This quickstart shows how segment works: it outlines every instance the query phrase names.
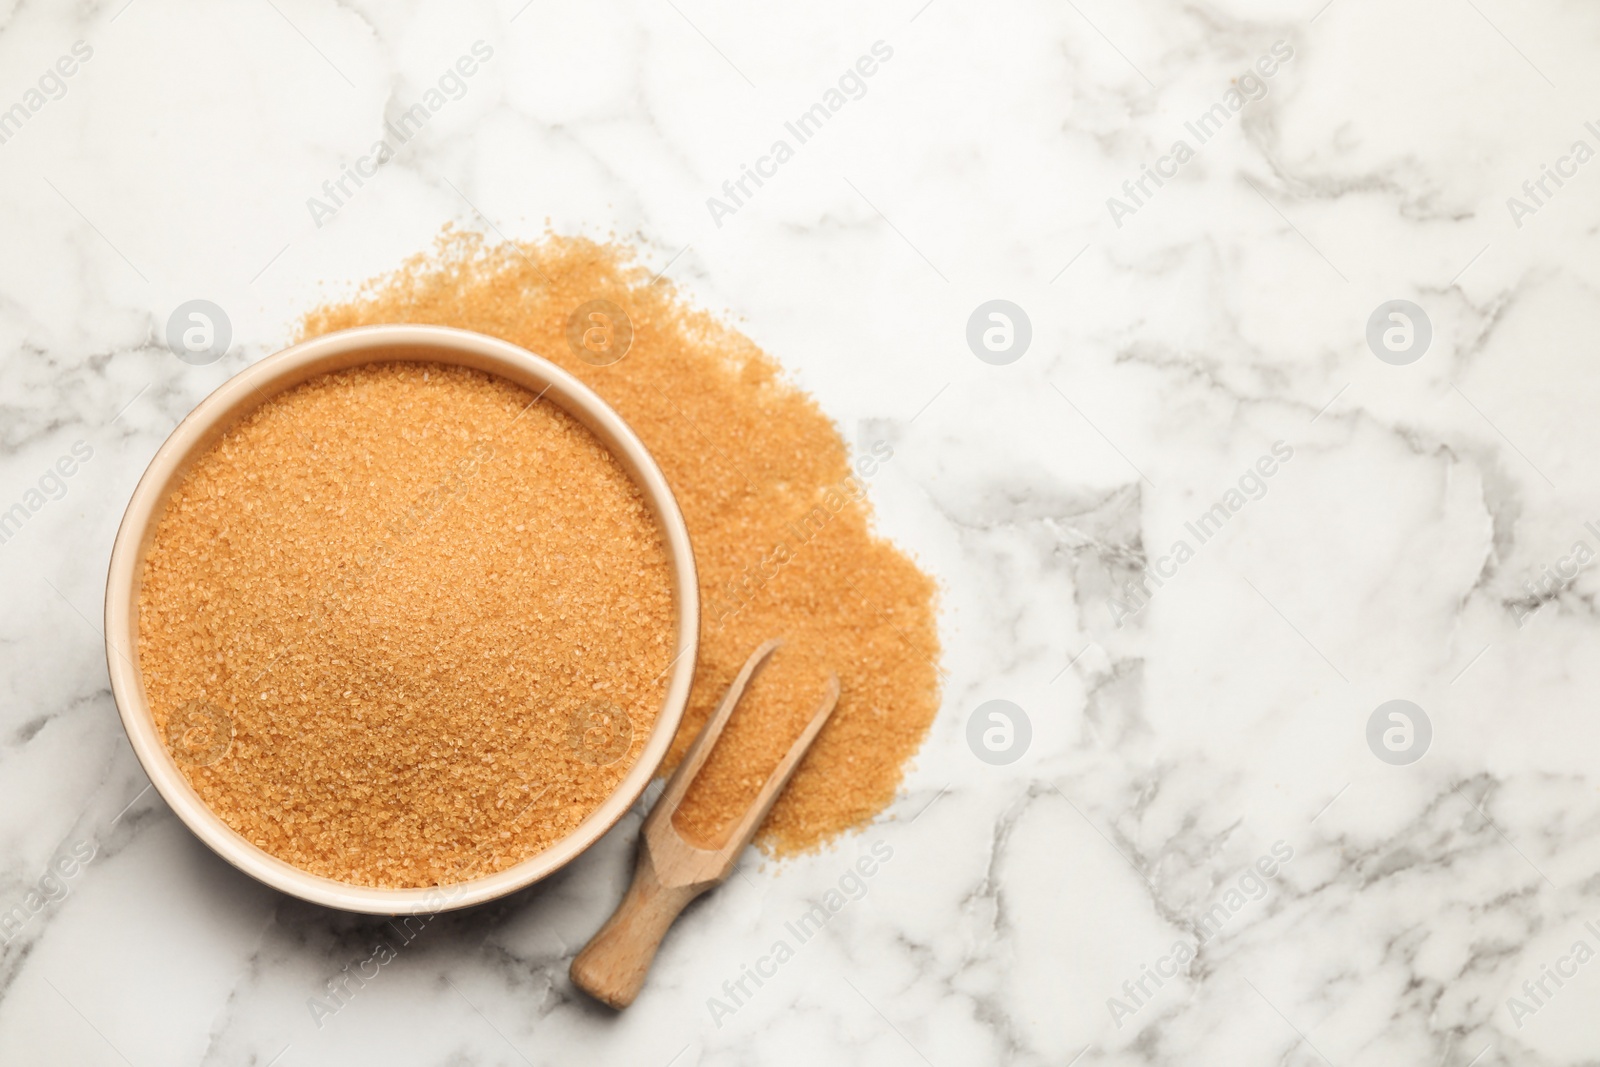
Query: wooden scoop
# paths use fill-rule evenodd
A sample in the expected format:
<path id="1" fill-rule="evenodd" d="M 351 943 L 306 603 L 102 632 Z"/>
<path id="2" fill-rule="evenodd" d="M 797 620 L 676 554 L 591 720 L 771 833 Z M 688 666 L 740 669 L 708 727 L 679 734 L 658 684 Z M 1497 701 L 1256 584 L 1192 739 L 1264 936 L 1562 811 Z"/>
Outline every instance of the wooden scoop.
<path id="1" fill-rule="evenodd" d="M 633 882 L 613 915 L 572 962 L 569 975 L 576 986 L 612 1008 L 623 1009 L 635 999 L 662 940 L 671 924 L 692 900 L 729 877 L 743 848 L 749 843 L 837 703 L 841 688 L 836 675 L 830 675 L 827 691 L 818 710 L 774 770 L 723 846 L 712 851 L 693 846 L 680 835 L 671 820 L 710 753 L 755 672 L 782 642 L 772 639 L 760 646 L 745 663 L 716 710 L 697 737 L 644 822 Z"/>

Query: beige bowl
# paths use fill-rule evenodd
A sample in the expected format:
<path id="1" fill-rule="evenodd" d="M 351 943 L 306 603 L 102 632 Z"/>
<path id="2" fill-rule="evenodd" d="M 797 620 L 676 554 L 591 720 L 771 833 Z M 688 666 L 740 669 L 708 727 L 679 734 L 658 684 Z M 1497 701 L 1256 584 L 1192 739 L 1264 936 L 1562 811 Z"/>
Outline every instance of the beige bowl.
<path id="1" fill-rule="evenodd" d="M 688 698 L 695 665 L 699 623 L 696 573 L 688 533 L 679 508 L 657 464 L 629 426 L 587 386 L 552 363 L 504 341 L 466 331 L 430 326 L 393 325 L 355 328 L 323 336 L 270 356 L 229 379 L 186 417 L 157 452 L 135 490 L 116 537 L 110 563 L 106 597 L 105 631 L 111 686 L 131 745 L 160 795 L 197 836 L 228 862 L 265 884 L 305 900 L 330 907 L 373 914 L 418 914 L 476 905 L 518 890 L 555 872 L 599 839 L 637 800 L 665 756 Z M 607 445 L 639 487 L 661 527 L 672 573 L 677 621 L 676 648 L 666 695 L 642 754 L 615 791 L 569 835 L 537 855 L 498 873 L 443 887 L 416 889 L 381 889 L 348 884 L 309 874 L 263 851 L 225 824 L 193 790 L 158 734 L 137 661 L 138 603 L 144 558 L 169 497 L 193 463 L 229 428 L 270 398 L 320 374 L 379 361 L 427 361 L 461 365 L 492 373 L 540 394 L 570 413 Z"/>

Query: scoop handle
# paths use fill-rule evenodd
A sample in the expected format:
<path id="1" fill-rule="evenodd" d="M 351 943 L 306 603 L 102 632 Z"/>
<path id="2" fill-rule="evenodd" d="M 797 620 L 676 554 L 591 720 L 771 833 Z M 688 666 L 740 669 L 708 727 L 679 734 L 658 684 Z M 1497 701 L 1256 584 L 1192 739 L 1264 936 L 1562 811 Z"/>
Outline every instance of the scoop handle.
<path id="1" fill-rule="evenodd" d="M 616 1010 L 627 1007 L 636 998 L 666 932 L 685 907 L 713 883 L 679 886 L 662 885 L 649 849 L 642 841 L 633 881 L 616 911 L 573 961 L 570 970 L 571 981 L 585 992 Z"/>

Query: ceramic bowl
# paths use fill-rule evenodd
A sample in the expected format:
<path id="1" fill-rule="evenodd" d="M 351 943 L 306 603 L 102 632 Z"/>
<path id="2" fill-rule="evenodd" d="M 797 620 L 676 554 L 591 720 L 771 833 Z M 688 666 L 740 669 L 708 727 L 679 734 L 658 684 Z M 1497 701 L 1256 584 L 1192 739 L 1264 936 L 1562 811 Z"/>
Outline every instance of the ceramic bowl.
<path id="1" fill-rule="evenodd" d="M 434 326 L 385 325 L 355 328 L 318 337 L 261 360 L 224 383 L 185 418 L 156 453 L 135 490 L 118 531 L 110 562 L 105 605 L 105 636 L 112 689 L 127 735 L 149 778 L 169 806 L 197 836 L 226 861 L 261 882 L 301 899 L 348 911 L 390 915 L 430 913 L 485 903 L 544 879 L 590 847 L 635 803 L 665 757 L 690 693 L 700 624 L 696 574 L 688 533 L 679 508 L 659 467 L 631 428 L 590 388 L 552 363 L 510 343 L 476 333 Z M 382 361 L 421 361 L 460 365 L 497 375 L 545 397 L 571 414 L 609 448 L 636 483 L 658 521 L 670 566 L 676 610 L 676 644 L 664 699 L 642 753 L 617 789 L 570 834 L 538 854 L 498 873 L 436 888 L 391 889 L 360 886 L 313 875 L 270 855 L 229 827 L 195 792 L 159 736 L 138 665 L 138 604 L 144 559 L 169 496 L 193 464 L 233 425 L 271 398 L 317 375 Z"/>

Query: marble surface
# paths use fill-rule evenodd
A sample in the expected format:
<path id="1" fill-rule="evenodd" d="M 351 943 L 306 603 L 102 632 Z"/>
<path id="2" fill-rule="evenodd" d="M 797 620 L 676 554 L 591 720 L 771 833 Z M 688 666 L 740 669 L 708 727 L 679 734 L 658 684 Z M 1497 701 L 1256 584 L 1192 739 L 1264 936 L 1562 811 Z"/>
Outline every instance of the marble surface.
<path id="1" fill-rule="evenodd" d="M 1600 10 L 1573 0 L 1529 7 L 1496 0 L 1266 4 L 823 3 L 762 11 L 708 0 L 400 5 L 282 0 L 114 2 L 0 7 L 0 292 L 0 508 L 24 511 L 0 553 L 0 896 L 0 1064 L 928 1064 L 1571 1065 L 1600 1062 L 1600 725 L 1596 724 L 1600 503 L 1595 232 L 1600 228 Z M 618 898 L 638 824 L 633 817 L 560 877 L 495 906 L 439 917 L 406 942 L 376 921 L 307 907 L 245 879 L 200 846 L 148 788 L 114 714 L 98 627 L 106 560 L 121 511 L 144 465 L 178 419 L 227 376 L 285 344 L 298 313 L 425 246 L 445 222 L 523 237 L 554 230 L 630 238 L 693 299 L 737 322 L 792 369 L 854 440 L 894 439 L 897 461 L 872 485 L 883 526 L 944 583 L 947 701 L 894 808 L 830 852 L 776 866 L 748 854 L 738 877 L 682 920 L 635 1007 L 615 1018 L 568 985 L 567 963 Z M 168 350 L 167 319 L 189 299 L 214 301 L 232 324 L 227 355 L 195 367 Z M 1032 342 L 1006 366 L 979 359 L 966 340 L 970 315 L 993 298 L 1024 310 Z M 1396 299 L 1422 309 L 1432 341 L 1411 363 L 1382 347 L 1368 343 L 1368 318 Z M 991 699 L 1023 709 L 1031 737 L 998 760 L 968 722 Z M 374 168 L 372 148 L 415 103 L 440 105 Z M 838 887 L 847 902 L 803 944 L 788 926 Z M 1411 701 L 1432 727 L 1424 755 L 1420 719 L 1368 721 L 1389 700 Z M 374 975 L 334 1002 L 324 988 L 347 970 Z M 803 142 L 787 127 L 820 102 L 828 114 Z M 769 176 L 731 199 L 747 165 Z M 449 74 L 482 41 L 470 78 Z"/>

